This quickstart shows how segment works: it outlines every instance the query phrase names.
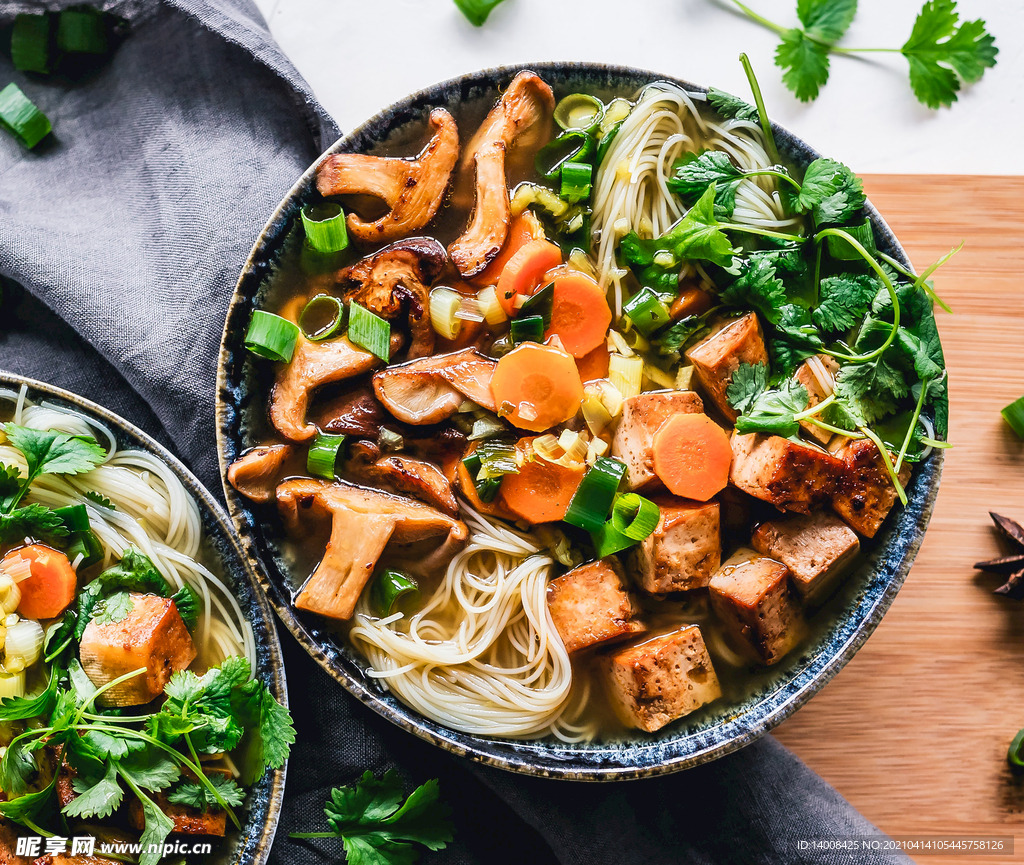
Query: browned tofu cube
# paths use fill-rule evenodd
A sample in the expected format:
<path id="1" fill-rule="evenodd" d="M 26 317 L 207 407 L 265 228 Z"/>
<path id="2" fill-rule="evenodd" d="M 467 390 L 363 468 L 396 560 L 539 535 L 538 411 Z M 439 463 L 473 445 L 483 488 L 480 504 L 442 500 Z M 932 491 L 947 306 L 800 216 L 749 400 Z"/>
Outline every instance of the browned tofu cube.
<path id="1" fill-rule="evenodd" d="M 737 645 L 749 647 L 757 658 L 767 665 L 776 663 L 806 636 L 807 626 L 799 601 L 788 582 L 789 571 L 785 565 L 747 549 L 741 549 L 728 560 L 712 578 L 709 585 L 711 603 L 725 630 Z"/>
<path id="2" fill-rule="evenodd" d="M 698 626 L 688 625 L 669 633 L 649 639 L 639 644 L 615 650 L 607 659 L 609 697 L 616 712 L 624 724 L 650 733 L 722 696 L 721 688 Z"/>
<path id="3" fill-rule="evenodd" d="M 661 496 L 654 499 L 660 510 L 660 518 L 655 531 L 634 548 L 631 554 L 632 572 L 645 591 L 658 594 L 704 588 L 720 564 L 721 550 L 719 503 L 715 501 L 700 502 L 669 496 Z"/>
<path id="4" fill-rule="evenodd" d="M 808 408 L 815 406 L 831 393 L 831 389 L 827 390 L 820 379 L 834 378 L 839 368 L 839 364 L 831 357 L 827 355 L 819 355 L 799 365 L 794 375 L 795 379 L 808 391 Z M 801 421 L 800 426 L 805 433 L 824 446 L 829 443 L 832 433 L 808 421 Z"/>
<path id="5" fill-rule="evenodd" d="M 174 825 L 172 832 L 176 834 L 224 837 L 226 829 L 226 812 L 220 809 L 212 809 L 205 811 L 186 805 L 168 802 L 167 790 L 149 794 L 156 804 L 172 821 Z M 136 796 L 129 799 L 129 821 L 136 829 L 143 830 L 145 823 L 145 817 L 141 802 Z M 230 778 L 230 771 L 218 769 L 206 769 L 207 775 L 220 774 Z M 186 773 L 187 777 L 194 778 L 191 773 Z"/>
<path id="6" fill-rule="evenodd" d="M 812 444 L 797 443 L 779 436 L 762 434 L 741 435 L 734 432 L 732 438 L 733 461 L 730 472 L 730 482 L 746 493 L 783 509 L 808 514 L 813 507 L 826 506 L 831 499 L 843 469 L 843 461 Z"/>
<path id="7" fill-rule="evenodd" d="M 657 391 L 643 393 L 628 398 L 623 402 L 621 418 L 611 445 L 611 455 L 627 465 L 627 482 L 631 490 L 661 486 L 653 467 L 653 449 L 654 437 L 665 420 L 676 414 L 703 413 L 703 404 L 699 396 L 693 391 Z"/>
<path id="8" fill-rule="evenodd" d="M 874 443 L 867 439 L 850 440 L 834 454 L 842 460 L 843 467 L 836 490 L 832 499 L 832 507 L 839 516 L 856 531 L 869 538 L 874 537 L 897 499 L 896 490 L 886 469 L 882 455 Z M 904 486 L 910 479 L 911 467 L 904 463 L 899 474 L 900 481 Z"/>
<path id="9" fill-rule="evenodd" d="M 615 557 L 608 558 L 578 566 L 549 584 L 547 592 L 548 605 L 556 628 L 567 651 L 574 652 L 597 644 L 644 632 L 645 626 L 634 618 L 638 610 L 633 597 L 627 590 L 621 565 Z"/>
<path id="10" fill-rule="evenodd" d="M 760 553 L 784 564 L 789 568 L 796 589 L 805 602 L 816 603 L 827 596 L 859 552 L 860 544 L 857 535 L 839 518 L 828 512 L 816 512 L 809 515 L 794 514 L 783 519 L 766 522 L 760 525 L 752 535 L 751 544 Z"/>
<path id="11" fill-rule="evenodd" d="M 132 608 L 121 621 L 102 624 L 90 620 L 82 638 L 80 648 L 81 663 L 90 680 L 98 687 L 139 668 L 145 668 L 146 672 L 125 681 L 100 696 L 99 702 L 113 706 L 130 706 L 148 703 L 161 693 L 173 673 L 186 669 L 196 656 L 196 649 L 173 600 L 156 596 L 131 593 Z"/>
<path id="12" fill-rule="evenodd" d="M 728 402 L 726 391 L 733 374 L 743 362 L 754 365 L 768 362 L 768 357 L 760 324 L 756 314 L 750 313 L 740 318 L 730 321 L 706 339 L 686 352 L 686 357 L 691 363 L 704 390 L 726 418 L 734 422 L 739 415 Z"/>

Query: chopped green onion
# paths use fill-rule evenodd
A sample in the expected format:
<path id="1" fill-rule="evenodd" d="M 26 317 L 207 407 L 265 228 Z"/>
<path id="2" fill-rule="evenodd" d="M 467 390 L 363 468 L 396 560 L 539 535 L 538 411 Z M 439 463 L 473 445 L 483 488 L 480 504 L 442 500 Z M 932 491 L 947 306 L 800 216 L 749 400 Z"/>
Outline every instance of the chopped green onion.
<path id="1" fill-rule="evenodd" d="M 553 303 L 554 284 L 550 283 L 527 298 L 518 311 L 518 316 L 522 318 L 539 315 L 543 321 L 543 330 L 547 330 L 550 325 Z"/>
<path id="2" fill-rule="evenodd" d="M 102 560 L 104 555 L 103 547 L 95 533 L 91 529 L 74 534 L 65 552 L 69 561 L 73 563 L 81 556 L 81 560 L 78 564 L 77 568 L 85 568 Z"/>
<path id="3" fill-rule="evenodd" d="M 82 532 L 90 530 L 91 526 L 87 510 L 85 504 L 77 504 L 59 508 L 54 510 L 54 514 L 60 518 L 69 532 L 73 533 L 78 532 Z"/>
<path id="4" fill-rule="evenodd" d="M 339 331 L 344 322 L 345 308 L 341 300 L 332 295 L 324 294 L 318 294 L 309 301 L 303 309 L 299 317 L 299 325 L 305 337 L 310 340 L 315 341 L 326 339 Z"/>
<path id="5" fill-rule="evenodd" d="M 521 215 L 529 206 L 537 205 L 547 212 L 553 219 L 559 219 L 565 216 L 569 210 L 569 204 L 563 200 L 550 188 L 526 181 L 515 186 L 510 203 L 511 213 L 516 216 Z"/>
<path id="6" fill-rule="evenodd" d="M 473 25 L 479 27 L 485 23 L 491 11 L 503 1 L 501 0 L 454 0 L 456 6 Z"/>
<path id="7" fill-rule="evenodd" d="M 60 12 L 57 29 L 57 43 L 60 50 L 71 53 L 101 55 L 106 54 L 108 49 L 107 24 L 104 14 L 94 9 L 83 8 L 73 9 L 68 8 Z"/>
<path id="8" fill-rule="evenodd" d="M 469 441 L 474 441 L 488 439 L 507 431 L 505 425 L 497 418 L 492 415 L 488 415 L 480 418 L 474 421 L 471 434 L 467 437 Z"/>
<path id="9" fill-rule="evenodd" d="M 619 354 L 612 354 L 609 359 L 609 372 L 608 379 L 614 385 L 624 398 L 635 396 L 641 392 L 644 363 L 642 358 L 638 356 L 625 357 Z"/>
<path id="10" fill-rule="evenodd" d="M 378 431 L 378 445 L 382 451 L 401 451 L 404 447 L 404 439 L 402 435 L 385 427 L 380 427 Z"/>
<path id="11" fill-rule="evenodd" d="M 346 216 L 340 205 L 334 202 L 326 202 L 303 207 L 300 212 L 307 239 L 311 247 L 319 253 L 335 253 L 347 249 L 349 242 L 346 225 Z"/>
<path id="12" fill-rule="evenodd" d="M 462 320 L 456 317 L 463 299 L 462 295 L 450 288 L 438 287 L 431 291 L 429 297 L 429 312 L 432 325 L 435 331 L 445 339 L 454 340 L 458 335 L 462 326 Z"/>
<path id="13" fill-rule="evenodd" d="M 634 493 L 630 493 L 620 496 L 614 503 L 612 511 L 611 522 L 614 529 L 621 534 L 636 541 L 642 540 L 649 536 L 657 527 L 660 517 L 660 509 L 655 503 Z"/>
<path id="14" fill-rule="evenodd" d="M 513 344 L 517 345 L 527 341 L 539 343 L 543 341 L 544 328 L 544 318 L 540 315 L 533 315 L 514 319 L 510 325 L 510 333 Z"/>
<path id="15" fill-rule="evenodd" d="M 553 141 L 541 148 L 535 159 L 536 170 L 545 180 L 554 181 L 559 179 L 562 168 L 567 164 L 586 162 L 596 153 L 596 143 L 593 135 L 580 131 L 569 131 L 563 133 Z"/>
<path id="16" fill-rule="evenodd" d="M 474 486 L 481 501 L 488 503 L 492 502 L 496 496 L 502 482 L 504 475 L 491 478 L 480 478 L 481 466 L 481 460 L 477 451 L 464 457 L 462 461 L 473 480 Z"/>
<path id="17" fill-rule="evenodd" d="M 661 300 L 650 288 L 644 287 L 626 302 L 623 307 L 624 312 L 628 315 L 635 328 L 643 334 L 647 336 L 670 322 L 671 318 L 669 310 Z"/>
<path id="18" fill-rule="evenodd" d="M 1015 433 L 1020 438 L 1024 439 L 1024 398 L 1023 396 L 1001 410 L 1002 417 Z"/>
<path id="19" fill-rule="evenodd" d="M 591 538 L 598 558 L 603 558 L 636 545 L 637 541 L 617 531 L 609 520 L 601 525 L 597 531 L 591 533 Z"/>
<path id="20" fill-rule="evenodd" d="M 318 433 L 308 451 L 307 460 L 307 472 L 312 476 L 334 481 L 336 473 L 335 467 L 341 447 L 345 440 L 345 436 Z"/>
<path id="21" fill-rule="evenodd" d="M 375 580 L 371 592 L 371 599 L 376 612 L 382 617 L 390 615 L 399 599 L 408 595 L 419 595 L 419 588 L 415 580 L 403 573 L 391 570 L 386 570 Z"/>
<path id="22" fill-rule="evenodd" d="M 390 323 L 353 301 L 350 304 L 348 336 L 351 342 L 362 347 L 384 361 L 388 361 L 390 356 Z"/>
<path id="23" fill-rule="evenodd" d="M 585 163 L 567 162 L 562 165 L 561 172 L 561 197 L 570 202 L 574 203 L 588 198 L 591 192 L 592 166 Z"/>
<path id="24" fill-rule="evenodd" d="M 515 457 L 515 448 L 511 443 L 504 441 L 491 441 L 484 442 L 478 446 L 474 454 L 479 460 L 480 466 L 476 477 L 480 480 L 499 477 L 508 474 L 518 473 L 518 467 Z"/>
<path id="25" fill-rule="evenodd" d="M 24 94 L 16 84 L 12 83 L 0 91 L 0 127 L 11 133 L 28 149 L 34 148 L 51 130 L 50 121 Z"/>
<path id="26" fill-rule="evenodd" d="M 291 360 L 300 331 L 297 325 L 277 315 L 260 310 L 255 310 L 243 343 L 246 348 L 261 357 L 274 361 L 287 363 Z"/>
<path id="27" fill-rule="evenodd" d="M 490 325 L 497 325 L 507 321 L 507 316 L 498 300 L 496 290 L 496 286 L 490 285 L 480 290 L 477 295 L 477 302 L 485 321 Z"/>
<path id="28" fill-rule="evenodd" d="M 619 120 L 612 125 L 602 136 L 598 145 L 595 160 L 597 166 L 601 165 L 611 145 L 617 136 L 621 128 L 623 121 Z"/>
<path id="29" fill-rule="evenodd" d="M 53 16 L 46 13 L 36 15 L 23 13 L 16 16 L 11 39 L 11 54 L 14 65 L 18 70 L 45 74 L 51 72 L 51 41 Z"/>
<path id="30" fill-rule="evenodd" d="M 606 521 L 618 487 L 627 470 L 625 464 L 618 460 L 607 457 L 599 457 L 583 477 L 572 498 L 565 514 L 564 521 L 591 532 L 597 532 Z"/>
<path id="31" fill-rule="evenodd" d="M 604 104 L 594 96 L 582 93 L 574 93 L 562 99 L 557 105 L 553 114 L 553 119 L 563 130 L 572 131 L 593 131 L 602 121 L 604 114 Z"/>

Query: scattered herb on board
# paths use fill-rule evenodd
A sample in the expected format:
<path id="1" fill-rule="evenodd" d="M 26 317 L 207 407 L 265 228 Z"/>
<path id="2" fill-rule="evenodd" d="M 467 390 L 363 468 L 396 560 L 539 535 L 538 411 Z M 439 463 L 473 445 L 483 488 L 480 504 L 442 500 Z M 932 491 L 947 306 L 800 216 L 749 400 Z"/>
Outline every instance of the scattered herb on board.
<path id="1" fill-rule="evenodd" d="M 396 771 L 390 769 L 380 780 L 367 770 L 355 785 L 334 788 L 324 810 L 331 831 L 289 834 L 294 839 L 341 838 L 348 865 L 410 865 L 420 857 L 415 843 L 433 851 L 443 849 L 452 839 L 452 826 L 448 818 L 451 808 L 439 800 L 439 782 L 435 779 L 428 781 L 413 791 L 403 803 L 402 780 Z"/>
<path id="2" fill-rule="evenodd" d="M 479 27 L 483 25 L 495 7 L 499 5 L 504 0 L 454 0 L 455 4 L 465 17 L 475 26 Z"/>
<path id="3" fill-rule="evenodd" d="M 830 75 L 830 54 L 855 55 L 866 53 L 900 53 L 908 60 L 910 85 L 917 99 L 930 108 L 949 107 L 956 101 L 962 84 L 978 82 L 987 68 L 995 67 L 998 50 L 993 36 L 986 31 L 984 20 L 960 21 L 955 0 L 927 0 L 918 14 L 909 37 L 900 48 L 845 48 L 836 44 L 845 34 L 857 12 L 857 0 L 798 0 L 796 13 L 802 27 L 787 28 L 765 18 L 739 0 L 731 0 L 751 19 L 778 34 L 781 40 L 776 50 L 775 64 L 783 69 L 783 83 L 798 99 L 805 102 L 815 100 Z"/>

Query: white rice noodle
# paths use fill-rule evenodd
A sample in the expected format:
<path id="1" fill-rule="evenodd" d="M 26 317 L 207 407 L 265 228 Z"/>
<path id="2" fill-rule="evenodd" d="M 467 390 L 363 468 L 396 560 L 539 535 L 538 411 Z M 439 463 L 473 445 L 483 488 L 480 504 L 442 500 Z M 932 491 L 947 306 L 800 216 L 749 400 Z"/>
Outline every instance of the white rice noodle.
<path id="1" fill-rule="evenodd" d="M 492 521 L 462 505 L 471 534 L 467 546 L 452 561 L 438 587 L 417 612 L 408 618 L 399 614 L 377 619 L 371 612 L 366 592 L 358 605 L 350 637 L 371 663 L 370 675 L 379 679 L 406 704 L 448 728 L 479 735 L 530 738 L 551 735 L 568 742 L 586 741 L 596 736 L 596 727 L 576 720 L 587 699 L 585 682 L 573 692 L 571 663 L 552 621 L 545 597 L 553 562 L 532 539 Z"/>
<path id="2" fill-rule="evenodd" d="M 808 367 L 819 385 L 825 397 L 831 396 L 835 389 L 835 380 L 832 374 L 824 365 L 818 356 L 812 356 L 807 360 Z"/>
<path id="3" fill-rule="evenodd" d="M 103 548 L 104 568 L 117 561 L 129 545 L 148 556 L 162 576 L 176 589 L 187 584 L 197 593 L 201 604 L 196 640 L 202 662 L 211 666 L 234 654 L 246 657 L 255 673 L 255 643 L 252 630 L 229 586 L 200 562 L 203 541 L 203 526 L 197 504 L 166 463 L 148 452 L 137 450 L 118 450 L 115 437 L 107 427 L 73 410 L 50 403 L 34 405 L 26 401 L 23 392 L 0 391 L 0 399 L 16 402 L 15 423 L 37 429 L 51 429 L 75 435 L 95 435 L 108 448 L 105 462 L 89 472 L 74 476 L 43 475 L 34 482 L 24 502 L 36 502 L 53 508 L 84 503 L 89 515 L 90 523 Z M 0 462 L 16 465 L 26 470 L 21 453 L 4 443 L 0 447 Z M 98 505 L 84 497 L 89 490 L 105 497 L 115 506 L 115 511 Z"/>

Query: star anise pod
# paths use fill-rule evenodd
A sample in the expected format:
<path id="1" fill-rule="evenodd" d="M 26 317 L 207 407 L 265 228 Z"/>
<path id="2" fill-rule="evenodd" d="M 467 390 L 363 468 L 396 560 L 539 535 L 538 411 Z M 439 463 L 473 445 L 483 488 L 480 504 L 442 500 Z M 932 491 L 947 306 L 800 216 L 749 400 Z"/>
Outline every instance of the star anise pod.
<path id="1" fill-rule="evenodd" d="M 979 562 L 974 565 L 976 569 L 1008 575 L 1006 582 L 994 591 L 1014 599 L 1024 599 L 1024 527 L 1009 518 L 990 512 L 991 517 L 996 527 L 1020 552 L 1016 554 Z"/>

